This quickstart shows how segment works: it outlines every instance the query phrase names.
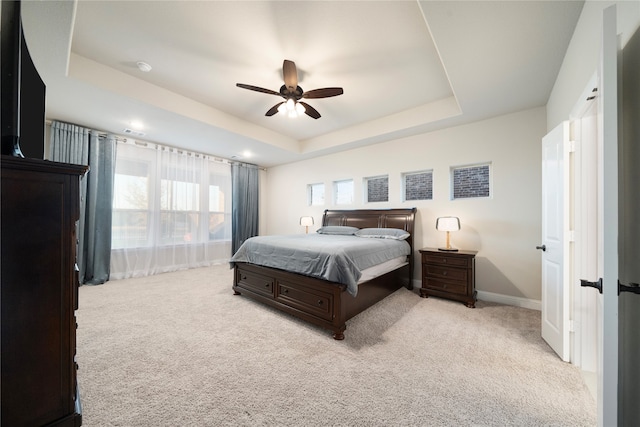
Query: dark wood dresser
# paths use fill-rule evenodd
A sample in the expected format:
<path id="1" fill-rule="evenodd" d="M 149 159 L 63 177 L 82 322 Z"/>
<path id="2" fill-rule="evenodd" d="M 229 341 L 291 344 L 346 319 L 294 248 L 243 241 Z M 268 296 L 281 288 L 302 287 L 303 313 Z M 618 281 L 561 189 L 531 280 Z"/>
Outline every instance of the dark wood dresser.
<path id="1" fill-rule="evenodd" d="M 419 292 L 421 297 L 435 296 L 455 300 L 465 303 L 467 307 L 474 308 L 476 299 L 475 282 L 475 256 L 477 252 L 460 250 L 455 252 L 443 251 L 431 248 L 425 248 L 420 250 L 422 262 L 422 287 Z"/>
<path id="2" fill-rule="evenodd" d="M 76 222 L 79 217 L 79 181 L 87 167 L 32 159 L 2 156 L 0 160 L 1 178 L 1 232 L 0 236 L 1 246 L 1 422 L 1 426 L 80 426 L 82 421 L 75 365 L 76 325 L 75 311 L 78 306 L 78 277 L 75 269 L 76 255 Z"/>

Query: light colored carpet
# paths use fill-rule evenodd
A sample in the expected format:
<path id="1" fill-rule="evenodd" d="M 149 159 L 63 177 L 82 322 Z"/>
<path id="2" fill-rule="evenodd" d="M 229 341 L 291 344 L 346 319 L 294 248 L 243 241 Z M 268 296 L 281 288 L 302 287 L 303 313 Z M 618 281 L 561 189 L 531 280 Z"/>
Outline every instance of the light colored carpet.
<path id="1" fill-rule="evenodd" d="M 334 341 L 330 333 L 231 292 L 232 271 L 223 265 L 148 277 L 108 282 L 103 286 L 81 286 L 77 341 L 78 376 L 83 408 L 83 426 L 591 426 L 596 424 L 596 407 L 575 366 L 562 362 L 540 338 L 540 312 L 479 301 L 476 310 L 462 304 L 435 298 L 422 299 L 414 292 L 402 289 L 348 322 L 345 341 Z"/>

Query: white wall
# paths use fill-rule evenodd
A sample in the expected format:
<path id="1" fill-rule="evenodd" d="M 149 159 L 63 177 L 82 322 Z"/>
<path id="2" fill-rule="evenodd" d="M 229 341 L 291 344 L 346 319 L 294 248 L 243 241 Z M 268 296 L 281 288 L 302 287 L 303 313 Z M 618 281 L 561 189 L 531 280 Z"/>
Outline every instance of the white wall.
<path id="1" fill-rule="evenodd" d="M 565 56 L 562 66 L 547 104 L 547 129 L 551 130 L 564 120 L 568 120 L 571 112 L 589 81 L 597 70 L 601 47 L 602 23 L 602 12 L 605 8 L 615 4 L 617 9 L 617 19 L 620 41 L 623 46 L 640 25 L 640 0 L 626 0 L 624 1 L 586 1 Z"/>
<path id="2" fill-rule="evenodd" d="M 452 215 L 460 217 L 462 229 L 451 236 L 452 245 L 462 249 L 477 250 L 476 275 L 477 289 L 482 293 L 500 294 L 518 300 L 538 302 L 541 298 L 540 279 L 540 253 L 534 249 L 541 239 L 541 138 L 546 132 L 546 109 L 537 108 L 475 123 L 393 141 L 271 168 L 262 177 L 262 234 L 288 234 L 305 232 L 298 224 L 300 215 L 313 215 L 318 228 L 324 209 L 337 207 L 332 204 L 332 181 L 354 178 L 356 203 L 345 208 L 375 208 L 418 207 L 415 242 L 416 256 L 415 278 L 421 278 L 417 248 L 444 246 L 444 234 L 435 230 L 435 221 L 438 216 Z M 491 162 L 492 184 L 492 198 L 450 200 L 450 166 Z M 433 169 L 434 187 L 434 200 L 401 202 L 401 173 Z M 363 204 L 363 177 L 389 175 L 389 203 Z M 326 186 L 326 207 L 311 207 L 307 205 L 307 184 L 321 182 Z"/>

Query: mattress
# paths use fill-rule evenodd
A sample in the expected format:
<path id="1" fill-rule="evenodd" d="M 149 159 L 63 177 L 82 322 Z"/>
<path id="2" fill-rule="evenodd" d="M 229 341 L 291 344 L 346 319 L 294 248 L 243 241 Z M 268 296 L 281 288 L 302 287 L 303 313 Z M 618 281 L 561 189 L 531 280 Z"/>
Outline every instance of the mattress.
<path id="1" fill-rule="evenodd" d="M 379 269 L 390 271 L 398 266 L 412 252 L 409 244 L 404 240 L 367 238 L 350 235 L 301 234 L 297 235 L 257 236 L 246 240 L 230 260 L 230 266 L 234 266 L 236 262 L 245 262 L 292 272 L 346 285 L 349 293 L 354 296 L 357 294 L 357 286 L 359 282 L 371 279 L 371 274 L 377 275 L 384 274 L 369 269 L 382 265 Z M 363 271 L 368 272 L 363 280 Z"/>

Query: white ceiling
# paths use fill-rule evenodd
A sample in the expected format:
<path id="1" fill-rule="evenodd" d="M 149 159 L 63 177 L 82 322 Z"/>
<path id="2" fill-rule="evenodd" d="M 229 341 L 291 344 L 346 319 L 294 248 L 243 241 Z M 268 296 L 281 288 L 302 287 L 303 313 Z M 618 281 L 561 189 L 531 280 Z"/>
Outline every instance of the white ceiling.
<path id="1" fill-rule="evenodd" d="M 47 118 L 70 122 L 122 135 L 135 119 L 144 123 L 144 139 L 227 158 L 236 158 L 267 167 L 545 105 L 582 8 L 583 1 L 117 1 L 82 1 L 22 1 L 25 36 L 31 55 L 47 87 Z M 276 96 L 237 88 L 239 82 L 278 91 L 282 83 L 282 60 L 289 59 L 297 63 L 299 83 L 304 90 L 337 86 L 344 88 L 344 96 L 306 101 L 323 115 L 318 121 L 306 116 L 293 119 L 281 116 L 265 117 L 265 112 L 282 99 Z M 144 60 L 154 68 L 148 73 L 140 72 L 135 62 Z"/>

